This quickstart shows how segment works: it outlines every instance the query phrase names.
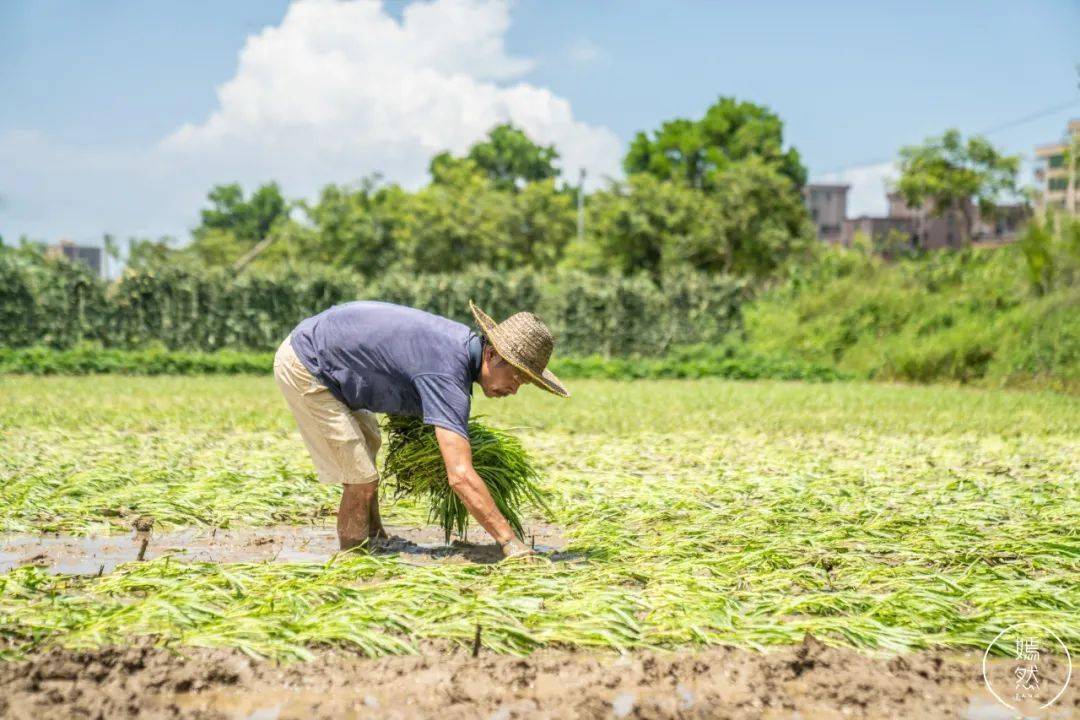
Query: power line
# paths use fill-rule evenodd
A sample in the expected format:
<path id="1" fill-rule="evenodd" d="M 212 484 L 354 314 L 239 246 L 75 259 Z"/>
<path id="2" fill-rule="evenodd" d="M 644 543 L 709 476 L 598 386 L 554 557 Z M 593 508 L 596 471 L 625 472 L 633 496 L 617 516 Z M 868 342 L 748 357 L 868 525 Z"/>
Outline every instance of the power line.
<path id="1" fill-rule="evenodd" d="M 1075 98 L 1066 102 L 1047 107 L 1035 112 L 1007 122 L 975 133 L 977 135 L 990 135 L 1046 117 L 1080 105 L 1080 98 Z M 826 175 L 836 174 L 848 169 L 891 162 L 895 157 L 889 156 L 839 166 L 819 174 Z"/>
<path id="2" fill-rule="evenodd" d="M 978 132 L 979 135 L 989 135 L 1039 119 L 1057 113 L 1075 106 L 1080 105 L 1080 98 L 1075 98 L 1071 101 L 1044 109 L 1010 122 L 985 130 Z"/>

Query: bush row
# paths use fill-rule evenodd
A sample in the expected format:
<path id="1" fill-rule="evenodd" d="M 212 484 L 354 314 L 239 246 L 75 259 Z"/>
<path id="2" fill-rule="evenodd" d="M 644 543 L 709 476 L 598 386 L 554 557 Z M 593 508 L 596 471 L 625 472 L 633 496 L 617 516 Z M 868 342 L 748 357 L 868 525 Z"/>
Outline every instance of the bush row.
<path id="1" fill-rule="evenodd" d="M 159 343 L 169 350 L 213 351 L 226 348 L 261 351 L 272 350 L 300 320 L 338 303 L 356 299 L 377 299 L 414 306 L 472 324 L 468 304 L 470 299 L 498 320 L 523 309 L 535 312 L 551 326 L 562 352 L 583 355 L 662 355 L 678 343 L 716 343 L 739 325 L 745 282 L 728 277 L 689 273 L 669 275 L 657 283 L 645 277 L 601 277 L 570 271 L 541 275 L 527 271 L 500 273 L 483 269 L 451 275 L 388 274 L 368 283 L 355 275 L 322 268 L 276 272 L 249 272 L 237 277 L 221 269 L 191 270 L 165 267 L 153 271 L 131 272 L 108 284 L 76 265 L 23 252 L 0 250 L 0 346 L 19 347 L 42 345 L 63 350 L 87 340 L 109 348 L 135 349 Z"/>
<path id="2" fill-rule="evenodd" d="M 109 349 L 84 344 L 64 350 L 41 347 L 0 349 L 0 374 L 81 375 L 111 373 L 141 375 L 270 374 L 273 364 L 273 353 L 224 350 L 215 352 L 170 351 L 162 347 L 134 350 Z M 598 355 L 575 357 L 555 357 L 550 365 L 553 372 L 564 378 L 648 379 L 717 377 L 739 379 L 771 378 L 828 381 L 851 377 L 832 368 L 756 355 L 741 354 L 710 346 L 679 347 L 663 358 L 606 358 Z"/>

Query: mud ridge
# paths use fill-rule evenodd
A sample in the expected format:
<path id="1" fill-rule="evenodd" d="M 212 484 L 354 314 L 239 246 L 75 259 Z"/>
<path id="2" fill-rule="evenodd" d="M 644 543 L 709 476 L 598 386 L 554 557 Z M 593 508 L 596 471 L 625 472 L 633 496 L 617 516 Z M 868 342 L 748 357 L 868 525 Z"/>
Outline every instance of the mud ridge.
<path id="1" fill-rule="evenodd" d="M 373 659 L 326 651 L 310 662 L 284 665 L 250 658 L 237 651 L 187 648 L 177 651 L 155 647 L 148 641 L 128 647 L 81 651 L 53 649 L 22 661 L 0 664 L 0 717 L 38 720 L 50 717 L 251 719 L 290 718 L 490 718 L 498 720 L 521 718 L 958 718 L 988 720 L 1011 717 L 984 690 L 979 653 L 949 654 L 926 652 L 875 660 L 851 650 L 827 647 L 809 637 L 801 645 L 760 653 L 744 649 L 720 648 L 681 652 L 640 652 L 624 655 L 545 650 L 524 658 L 486 653 L 473 658 L 467 650 L 428 648 L 422 655 Z M 1080 712 L 1080 696 L 1071 688 L 1046 717 L 1069 718 Z"/>

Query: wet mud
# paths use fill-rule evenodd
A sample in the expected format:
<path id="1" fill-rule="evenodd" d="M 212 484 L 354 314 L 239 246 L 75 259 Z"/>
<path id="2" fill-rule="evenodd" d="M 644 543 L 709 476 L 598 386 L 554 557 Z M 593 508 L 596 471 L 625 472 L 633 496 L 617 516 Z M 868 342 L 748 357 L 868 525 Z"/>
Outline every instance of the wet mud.
<path id="1" fill-rule="evenodd" d="M 145 530 L 114 536 L 14 535 L 0 536 L 0 573 L 22 565 L 33 564 L 57 573 L 80 575 L 97 575 L 111 572 L 120 564 L 138 561 L 141 554 L 147 560 L 168 556 L 178 561 L 227 563 L 248 562 L 325 562 L 339 550 L 334 528 L 275 526 L 262 528 L 218 529 L 189 529 L 164 533 Z M 391 539 L 379 543 L 374 549 L 376 554 L 397 555 L 403 561 L 417 564 L 462 562 L 493 563 L 503 559 L 500 549 L 481 528 L 471 529 L 464 540 L 455 540 L 447 544 L 442 530 L 436 527 L 386 526 Z M 557 561 L 578 559 L 576 554 L 565 552 L 566 543 L 556 526 L 537 524 L 529 529 L 527 539 L 537 550 Z"/>
<path id="2" fill-rule="evenodd" d="M 853 651 L 829 648 L 808 637 L 801 645 L 761 653 L 728 647 L 675 653 L 639 652 L 625 656 L 545 650 L 524 658 L 432 648 L 423 655 L 369 659 L 336 653 L 323 653 L 311 662 L 285 665 L 253 660 L 236 651 L 188 649 L 177 652 L 145 645 L 89 651 L 52 650 L 24 661 L 0 664 L 0 717 L 38 720 L 45 717 L 255 719 L 328 718 L 492 718 L 729 718 L 733 719 L 960 718 L 966 720 L 1003 720 L 1014 716 L 990 697 L 983 683 L 980 654 L 919 653 L 887 659 L 872 659 Z M 1041 716 L 1060 720 L 1078 716 L 1080 699 L 1073 688 Z"/>

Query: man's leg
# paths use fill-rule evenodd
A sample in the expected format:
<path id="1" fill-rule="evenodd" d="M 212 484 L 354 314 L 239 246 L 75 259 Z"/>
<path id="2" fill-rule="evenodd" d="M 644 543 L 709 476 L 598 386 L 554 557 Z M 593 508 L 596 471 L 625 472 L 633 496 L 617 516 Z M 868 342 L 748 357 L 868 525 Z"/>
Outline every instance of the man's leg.
<path id="1" fill-rule="evenodd" d="M 379 481 L 377 480 L 372 484 L 374 487 L 374 494 L 373 499 L 369 507 L 369 537 L 375 540 L 383 540 L 389 537 L 384 528 L 381 519 L 378 492 Z"/>
<path id="2" fill-rule="evenodd" d="M 348 550 L 368 542 L 372 526 L 372 512 L 378 518 L 377 481 L 363 484 L 344 484 L 342 497 L 337 517 L 337 530 L 341 550 Z"/>
<path id="3" fill-rule="evenodd" d="M 292 412 L 316 468 L 320 482 L 343 485 L 343 493 L 336 521 L 341 549 L 349 549 L 367 542 L 373 527 L 380 527 L 377 500 L 377 473 L 374 461 L 379 442 L 378 427 L 372 414 L 355 415 L 316 380 L 295 355 L 288 339 L 280 346 L 275 358 L 275 378 Z"/>
<path id="4" fill-rule="evenodd" d="M 363 466 L 373 471 L 377 466 L 377 456 L 381 443 L 381 434 L 379 424 L 375 414 L 366 410 L 355 410 L 352 414 L 363 435 L 370 463 Z M 372 501 L 369 507 L 369 537 L 376 541 L 387 539 L 388 535 L 385 531 L 381 519 L 378 492 L 379 480 L 377 476 L 373 483 L 375 487 Z M 371 543 L 373 550 L 375 543 Z"/>

